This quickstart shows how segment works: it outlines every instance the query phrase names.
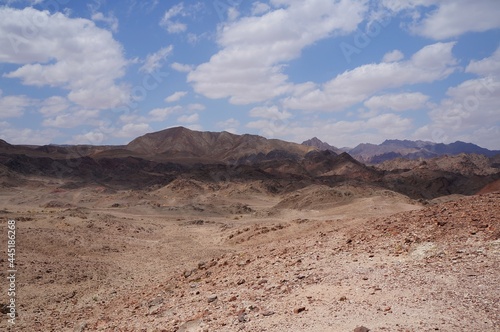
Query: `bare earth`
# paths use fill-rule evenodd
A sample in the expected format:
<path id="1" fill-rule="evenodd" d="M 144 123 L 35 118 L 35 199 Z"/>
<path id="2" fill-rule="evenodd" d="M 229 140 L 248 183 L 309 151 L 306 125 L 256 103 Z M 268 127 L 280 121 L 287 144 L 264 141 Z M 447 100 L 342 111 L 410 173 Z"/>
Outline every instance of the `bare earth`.
<path id="1" fill-rule="evenodd" d="M 2 318 L 0 330 L 25 331 L 352 331 L 362 325 L 374 331 L 500 331 L 500 192 L 466 197 L 452 197 L 426 205 L 385 189 L 344 185 L 334 189 L 316 185 L 286 194 L 272 194 L 260 182 L 211 184 L 179 179 L 166 186 L 146 191 L 116 191 L 97 186 L 62 190 L 61 183 L 38 179 L 21 188 L 0 188 L 0 219 L 2 227 L 2 247 L 6 247 L 7 219 L 16 219 L 17 303 L 18 316 L 14 328 Z M 7 274 L 4 267 L 1 278 L 3 290 Z M 1 265 L 7 266 L 4 250 Z M 7 303 L 4 291 L 0 302 Z"/>

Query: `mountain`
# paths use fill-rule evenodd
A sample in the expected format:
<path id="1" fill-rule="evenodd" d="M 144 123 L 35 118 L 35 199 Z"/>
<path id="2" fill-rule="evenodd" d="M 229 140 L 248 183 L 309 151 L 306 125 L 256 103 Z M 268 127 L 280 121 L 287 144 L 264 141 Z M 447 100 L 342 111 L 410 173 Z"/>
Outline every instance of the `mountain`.
<path id="1" fill-rule="evenodd" d="M 305 141 L 300 144 L 316 148 L 319 150 L 325 150 L 332 151 L 338 154 L 340 154 L 345 151 L 342 150 L 334 146 L 332 146 L 325 142 L 323 142 L 316 137 L 312 137 L 314 138 Z"/>
<path id="2" fill-rule="evenodd" d="M 364 144 L 351 150 L 358 155 L 357 161 L 346 151 L 339 154 L 330 150 L 321 150 L 314 147 L 251 135 L 236 135 L 225 132 L 197 132 L 179 126 L 138 137 L 125 146 L 50 145 L 43 146 L 12 145 L 0 140 L 0 187 L 15 187 L 27 182 L 39 187 L 41 179 L 65 184 L 63 189 L 73 189 L 93 185 L 116 189 L 148 189 L 164 186 L 178 179 L 191 179 L 215 186 L 256 182 L 274 194 L 294 191 L 312 185 L 334 187 L 342 184 L 357 185 L 371 185 L 392 190 L 416 198 L 431 199 L 442 195 L 455 194 L 472 194 L 500 178 L 500 157 L 480 158 L 475 155 L 465 155 L 459 158 L 445 158 L 422 164 L 420 160 L 416 164 L 400 161 L 379 167 L 367 166 L 359 160 L 359 156 L 371 161 L 389 156 L 400 156 L 435 155 L 444 151 L 455 151 L 464 148 L 482 151 L 479 147 L 459 142 L 448 146 L 419 141 L 387 141 L 380 145 Z"/>
<path id="3" fill-rule="evenodd" d="M 193 131 L 183 127 L 175 127 L 152 133 L 146 134 L 135 139 L 124 148 L 135 153 L 140 156 L 148 159 L 201 162 L 237 162 L 243 163 L 247 160 L 257 159 L 262 160 L 285 157 L 294 157 L 301 158 L 307 153 L 315 149 L 314 148 L 275 139 L 268 139 L 255 135 L 237 135 L 226 132 L 205 132 Z"/>
<path id="4" fill-rule="evenodd" d="M 491 157 L 500 154 L 499 150 L 489 150 L 471 143 L 467 143 L 459 141 L 450 144 L 436 143 L 425 141 L 397 140 L 387 140 L 380 144 L 363 143 L 353 148 L 346 151 L 357 160 L 364 163 L 373 164 L 378 164 L 388 160 L 392 160 L 398 158 L 402 158 L 414 160 L 417 159 L 428 159 L 446 155 L 473 154 L 483 155 L 487 157 Z M 316 138 L 304 142 L 303 144 L 314 146 L 321 150 L 331 150 L 329 144 L 321 141 Z"/>

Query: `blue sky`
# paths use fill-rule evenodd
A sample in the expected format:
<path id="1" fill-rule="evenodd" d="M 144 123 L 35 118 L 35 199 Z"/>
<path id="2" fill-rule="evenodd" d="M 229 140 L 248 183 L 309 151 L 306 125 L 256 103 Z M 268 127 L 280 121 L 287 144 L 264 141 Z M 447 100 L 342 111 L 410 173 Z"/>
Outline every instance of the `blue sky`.
<path id="1" fill-rule="evenodd" d="M 0 2 L 0 138 L 16 144 L 124 144 L 142 134 L 180 125 L 197 130 L 249 133 L 299 142 L 315 136 L 337 147 L 354 146 L 362 142 L 380 143 L 386 139 L 407 139 L 449 143 L 458 140 L 472 142 L 491 149 L 500 149 L 500 4 L 498 0 L 282 0 L 254 1 L 232 0 L 187 1 L 168 0 L 138 1 L 9 0 Z"/>

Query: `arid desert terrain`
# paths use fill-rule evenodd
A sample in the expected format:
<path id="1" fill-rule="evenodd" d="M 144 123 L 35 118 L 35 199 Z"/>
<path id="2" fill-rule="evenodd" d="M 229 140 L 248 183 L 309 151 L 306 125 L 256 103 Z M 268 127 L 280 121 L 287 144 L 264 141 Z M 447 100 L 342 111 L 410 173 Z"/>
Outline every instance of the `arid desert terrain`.
<path id="1" fill-rule="evenodd" d="M 467 156 L 411 163 L 394 161 L 372 168 L 350 161 L 313 164 L 317 155 L 306 163 L 310 172 L 336 173 L 335 177 L 286 177 L 261 165 L 258 170 L 221 173 L 204 179 L 200 170 L 180 173 L 164 183 L 126 186 L 126 175 L 134 182 L 140 175 L 126 172 L 122 181 L 83 181 L 81 177 L 44 175 L 45 167 L 31 161 L 40 171 L 23 172 L 23 158 L 3 153 L 0 217 L 3 242 L 7 235 L 7 220 L 16 220 L 16 324 L 12 326 L 2 319 L 0 330 L 26 331 L 379 331 L 500 331 L 500 189 L 495 170 L 480 164 L 481 157 Z M 3 293 L 2 311 L 6 312 L 6 297 Z M 446 174 L 435 177 L 439 169 L 447 169 Z M 1 266 L 7 266 L 7 257 L 4 253 Z M 150 171 L 145 176 L 158 177 L 157 173 Z M 7 273 L 5 267 L 1 272 L 4 281 Z M 115 165 L 116 173 L 124 171 Z"/>

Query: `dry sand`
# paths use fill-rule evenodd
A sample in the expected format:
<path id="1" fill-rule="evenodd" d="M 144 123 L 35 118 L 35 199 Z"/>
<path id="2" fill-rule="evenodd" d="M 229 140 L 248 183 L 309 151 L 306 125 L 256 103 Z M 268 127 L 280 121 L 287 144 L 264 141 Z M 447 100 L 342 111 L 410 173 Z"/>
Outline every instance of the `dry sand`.
<path id="1" fill-rule="evenodd" d="M 272 194 L 259 182 L 211 184 L 187 180 L 177 180 L 167 186 L 146 191 L 117 191 L 97 186 L 63 190 L 60 183 L 38 179 L 23 187 L 0 189 L 0 202 L 3 248 L 6 240 L 8 218 L 17 221 L 17 322 L 14 331 L 351 331 L 362 325 L 374 331 L 500 331 L 500 193 L 444 200 L 425 206 L 400 194 L 375 188 L 313 186 L 282 195 Z M 11 328 L 4 317 L 0 323 L 0 330 Z M 1 263 L 6 266 L 5 251 Z M 6 280 L 6 268 L 0 277 Z M 1 302 L 6 304 L 5 290 Z"/>

